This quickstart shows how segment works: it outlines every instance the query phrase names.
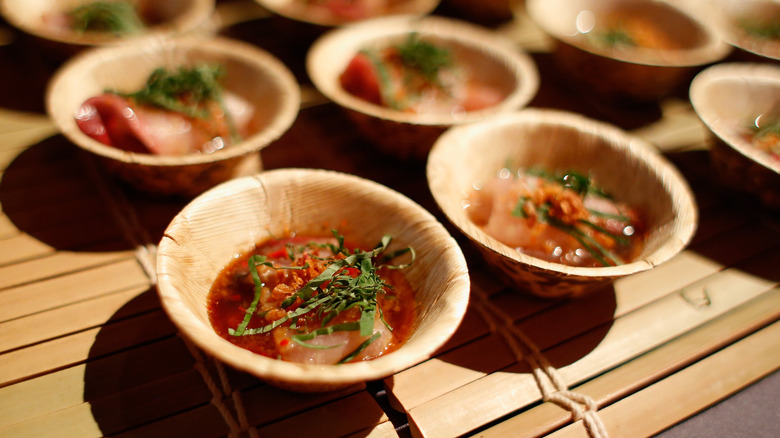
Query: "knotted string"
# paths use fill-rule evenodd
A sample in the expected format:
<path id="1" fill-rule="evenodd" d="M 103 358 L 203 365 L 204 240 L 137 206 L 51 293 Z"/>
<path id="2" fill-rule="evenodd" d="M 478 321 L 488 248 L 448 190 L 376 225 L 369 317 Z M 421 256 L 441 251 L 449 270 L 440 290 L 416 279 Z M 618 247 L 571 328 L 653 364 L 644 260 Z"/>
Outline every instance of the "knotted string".
<path id="1" fill-rule="evenodd" d="M 481 292 L 473 290 L 477 300 L 473 303 L 475 308 L 480 314 L 491 332 L 500 334 L 506 342 L 518 362 L 525 361 L 530 367 L 542 394 L 543 400 L 551 402 L 571 412 L 574 421 L 582 420 L 591 438 L 607 438 L 608 434 L 598 414 L 598 407 L 595 401 L 587 395 L 570 391 L 568 386 L 558 372 L 547 360 L 538 348 L 528 336 L 514 324 L 513 320 L 496 306 Z"/>

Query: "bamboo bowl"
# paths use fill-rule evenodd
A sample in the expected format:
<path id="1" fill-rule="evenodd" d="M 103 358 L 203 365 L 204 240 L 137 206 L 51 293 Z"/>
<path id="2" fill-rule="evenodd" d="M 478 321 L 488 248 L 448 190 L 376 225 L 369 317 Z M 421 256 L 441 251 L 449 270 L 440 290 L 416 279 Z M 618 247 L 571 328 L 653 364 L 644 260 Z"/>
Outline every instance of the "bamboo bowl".
<path id="1" fill-rule="evenodd" d="M 163 195 L 193 196 L 218 183 L 239 175 L 255 173 L 262 169 L 259 151 L 280 137 L 292 124 L 297 116 L 300 103 L 300 89 L 292 73 L 278 60 L 270 54 L 249 44 L 222 38 L 208 40 L 192 38 L 188 39 L 145 40 L 129 44 L 94 49 L 69 60 L 52 78 L 46 96 L 47 111 L 63 134 L 80 148 L 99 157 L 106 169 L 131 185 L 145 192 Z M 151 72 L 158 67 L 170 68 L 199 62 L 214 62 L 224 66 L 226 74 L 222 81 L 224 88 L 242 97 L 254 105 L 255 112 L 250 123 L 255 127 L 255 132 L 240 142 L 213 153 L 166 156 L 135 153 L 111 147 L 89 137 L 78 128 L 75 119 L 77 111 L 84 101 L 109 89 L 130 92 L 140 89 Z"/>
<path id="2" fill-rule="evenodd" d="M 618 278 L 651 269 L 671 258 L 685 247 L 697 228 L 697 210 L 691 190 L 676 169 L 643 140 L 631 136 L 613 126 L 578 115 L 556 110 L 528 109 L 480 123 L 452 128 L 440 137 L 432 149 L 427 165 L 428 184 L 436 202 L 449 220 L 475 244 L 487 262 L 507 283 L 527 292 L 544 297 L 575 297 L 608 285 Z M 622 265 L 596 268 L 576 267 L 550 262 L 521 253 L 493 238 L 468 218 L 467 200 L 474 187 L 496 177 L 498 170 L 504 167 L 508 159 L 520 167 L 540 167 L 551 170 L 573 170 L 592 175 L 603 189 L 617 200 L 639 208 L 646 215 L 648 234 L 643 251 L 635 261 Z"/>
<path id="3" fill-rule="evenodd" d="M 355 4 L 364 4 L 369 7 L 361 13 L 349 12 L 345 11 L 340 13 L 335 12 L 322 5 L 318 5 L 316 1 L 302 0 L 254 0 L 259 4 L 274 13 L 294 21 L 324 29 L 342 26 L 351 23 L 384 16 L 405 15 L 423 16 L 432 12 L 438 5 L 441 0 L 356 0 Z"/>
<path id="4" fill-rule="evenodd" d="M 710 67 L 697 75 L 692 82 L 690 89 L 690 99 L 696 113 L 710 131 L 714 140 L 710 152 L 711 163 L 719 180 L 725 185 L 755 197 L 768 207 L 780 208 L 780 161 L 754 147 L 745 136 L 748 131 L 761 117 L 770 120 L 780 120 L 780 66 L 772 64 L 728 63 Z"/>
<path id="5" fill-rule="evenodd" d="M 282 388 L 304 392 L 325 391 L 386 377 L 429 358 L 454 332 L 462 320 L 468 304 L 470 285 L 466 262 L 458 245 L 441 224 L 427 211 L 403 195 L 377 183 L 354 176 L 330 171 L 305 169 L 280 169 L 240 178 L 221 184 L 196 198 L 173 219 L 159 245 L 157 264 L 159 292 L 163 306 L 179 329 L 203 350 L 229 365 L 245 371 Z M 238 253 L 253 248 L 255 244 L 271 237 L 289 235 L 291 230 L 299 234 L 330 235 L 329 228 L 336 228 L 350 240 L 370 248 L 387 232 L 394 237 L 390 249 L 412 246 L 418 256 L 404 273 L 415 291 L 418 305 L 418 317 L 410 337 L 398 350 L 373 360 L 339 365 L 300 364 L 267 358 L 236 346 L 217 335 L 210 325 L 206 305 L 207 294 L 219 271 Z"/>
<path id="6" fill-rule="evenodd" d="M 760 38 L 746 31 L 743 25 L 748 25 L 760 23 L 773 25 L 780 21 L 780 2 L 769 0 L 710 0 L 700 4 L 699 12 L 705 20 L 718 30 L 723 40 L 740 50 L 744 59 L 749 59 L 755 62 L 767 61 L 780 62 L 780 39 Z"/>
<path id="7" fill-rule="evenodd" d="M 614 100 L 643 101 L 654 101 L 673 93 L 693 77 L 699 67 L 721 60 L 731 49 L 712 28 L 707 26 L 692 15 L 665 2 L 650 0 L 525 0 L 525 6 L 530 18 L 556 42 L 553 57 L 559 68 L 572 84 L 591 90 L 598 94 Z M 643 31 L 654 29 L 658 36 L 654 37 L 654 41 L 664 41 L 671 47 L 633 47 L 621 49 L 594 45 L 590 36 L 609 28 L 611 19 L 618 15 L 642 20 Z"/>
<path id="8" fill-rule="evenodd" d="M 48 47 L 54 52 L 71 55 L 85 48 L 113 44 L 136 36 L 117 36 L 110 34 L 76 32 L 66 29 L 59 29 L 44 18 L 48 14 L 65 13 L 78 6 L 94 2 L 96 0 L 0 0 L 0 11 L 5 19 L 11 24 L 40 41 L 48 43 Z M 215 6 L 215 0 L 171 0 L 165 1 L 135 0 L 131 3 L 142 5 L 145 12 L 154 18 L 155 22 L 137 36 L 150 37 L 160 37 L 185 34 L 207 26 Z"/>
<path id="9" fill-rule="evenodd" d="M 498 114 L 514 111 L 528 104 L 538 91 L 539 79 L 535 64 L 529 56 L 493 33 L 471 24 L 451 19 L 431 16 L 422 18 L 402 16 L 369 20 L 331 31 L 316 41 L 308 52 L 306 67 L 313 84 L 325 96 L 345 110 L 360 133 L 383 153 L 404 160 L 424 160 L 436 138 L 446 129 L 452 126 L 471 123 L 489 118 Z M 507 97 L 497 105 L 479 110 L 452 114 L 417 114 L 395 110 L 370 103 L 352 95 L 341 87 L 339 77 L 353 57 L 363 48 L 370 45 L 383 45 L 401 40 L 412 32 L 431 37 L 451 48 L 455 57 L 473 69 L 476 75 L 504 91 Z"/>

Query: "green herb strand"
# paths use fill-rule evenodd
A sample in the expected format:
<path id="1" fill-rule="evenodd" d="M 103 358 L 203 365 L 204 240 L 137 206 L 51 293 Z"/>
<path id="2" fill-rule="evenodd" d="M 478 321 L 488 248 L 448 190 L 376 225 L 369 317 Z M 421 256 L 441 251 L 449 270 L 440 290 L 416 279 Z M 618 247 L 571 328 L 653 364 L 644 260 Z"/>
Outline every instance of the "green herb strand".
<path id="1" fill-rule="evenodd" d="M 383 323 L 388 326 L 377 303 L 377 295 L 390 286 L 379 276 L 373 260 L 378 259 L 385 261 L 409 253 L 413 261 L 415 254 L 413 248 L 405 248 L 386 255 L 384 253 L 392 240 L 392 236 L 384 235 L 372 251 L 356 250 L 342 259 L 331 261 L 324 271 L 282 302 L 281 307 L 288 308 L 300 298 L 302 302 L 299 307 L 271 323 L 259 328 L 245 329 L 255 309 L 247 310 L 244 323 L 237 330 L 229 329 L 228 333 L 235 336 L 252 335 L 268 332 L 288 321 L 294 321 L 299 317 L 315 310 L 322 316 L 321 328 L 308 333 L 295 335 L 291 337 L 296 343 L 312 348 L 330 348 L 310 345 L 304 342 L 337 331 L 359 331 L 361 336 L 372 336 L 341 361 L 349 361 L 379 337 L 379 332 L 372 335 L 377 309 Z M 255 302 L 259 300 L 262 284 L 256 267 L 260 265 L 275 267 L 265 256 L 252 256 L 249 260 L 249 264 L 255 286 Z M 354 307 L 359 307 L 361 311 L 360 319 L 356 322 L 324 326 L 340 313 Z M 326 245 L 335 253 L 349 254 L 344 246 L 343 237 L 334 232 L 338 245 Z M 393 268 L 407 267 L 410 263 L 397 266 L 383 264 L 379 266 Z"/>
<path id="2" fill-rule="evenodd" d="M 340 360 L 338 363 L 339 364 L 347 363 L 353 359 L 364 350 L 372 343 L 382 335 L 378 332 L 373 334 L 370 338 L 364 341 L 360 346 Z"/>
<path id="3" fill-rule="evenodd" d="M 98 32 L 111 33 L 115 35 L 122 35 L 136 33 L 140 32 L 144 27 L 143 23 L 135 9 L 130 3 L 121 1 L 109 2 L 97 1 L 73 8 L 68 14 L 72 18 L 71 29 L 77 32 L 83 33 L 90 32 Z"/>

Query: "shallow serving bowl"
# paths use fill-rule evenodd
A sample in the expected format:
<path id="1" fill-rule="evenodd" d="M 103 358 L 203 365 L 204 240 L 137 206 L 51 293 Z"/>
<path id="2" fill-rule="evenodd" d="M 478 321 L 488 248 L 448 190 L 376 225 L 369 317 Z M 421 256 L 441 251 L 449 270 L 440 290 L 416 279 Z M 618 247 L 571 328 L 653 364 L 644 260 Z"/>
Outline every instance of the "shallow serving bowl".
<path id="1" fill-rule="evenodd" d="M 70 60 L 54 75 L 47 91 L 47 111 L 63 134 L 80 148 L 98 156 L 109 171 L 139 189 L 156 194 L 193 196 L 218 183 L 240 174 L 255 173 L 261 169 L 259 150 L 276 140 L 291 126 L 297 116 L 300 103 L 300 89 L 294 77 L 287 67 L 269 53 L 249 44 L 224 38 L 206 39 L 191 38 L 187 39 L 146 40 L 115 46 L 93 49 Z M 108 146 L 85 135 L 77 126 L 75 116 L 84 101 L 109 89 L 132 92 L 142 88 L 151 72 L 158 67 L 172 68 L 201 62 L 220 63 L 227 72 L 222 80 L 224 88 L 242 97 L 254 105 L 255 111 L 251 122 L 257 130 L 240 142 L 210 154 L 199 153 L 176 156 L 165 156 L 135 153 Z"/>
<path id="2" fill-rule="evenodd" d="M 476 122 L 503 113 L 514 111 L 528 104 L 538 91 L 539 79 L 536 67 L 531 57 L 495 34 L 472 24 L 441 17 L 419 17 L 401 16 L 370 20 L 333 30 L 316 41 L 308 52 L 306 68 L 313 83 L 321 93 L 344 109 L 363 136 L 385 153 L 403 159 L 424 159 L 436 138 L 446 129 L 452 126 Z M 340 84 L 339 77 L 353 57 L 363 48 L 401 40 L 414 31 L 422 37 L 429 37 L 450 47 L 454 55 L 475 70 L 476 75 L 505 92 L 506 98 L 497 105 L 480 110 L 450 114 L 417 114 L 390 109 L 367 102 L 345 91 Z"/>
<path id="3" fill-rule="evenodd" d="M 379 17 L 397 15 L 410 15 L 421 16 L 431 13 L 438 5 L 441 0 L 356 0 L 352 2 L 347 2 L 336 0 L 332 2 L 341 5 L 340 9 L 331 9 L 326 6 L 327 1 L 307 0 L 254 0 L 259 4 L 274 13 L 289 19 L 306 24 L 310 24 L 323 29 L 341 26 L 351 23 Z M 348 7 L 351 3 L 367 5 L 365 9 L 359 11 Z"/>
<path id="4" fill-rule="evenodd" d="M 525 0 L 527 14 L 541 29 L 555 40 L 554 57 L 563 74 L 569 77 L 573 84 L 593 89 L 596 93 L 619 100 L 652 101 L 666 96 L 691 79 L 697 68 L 718 61 L 728 55 L 731 47 L 722 41 L 718 34 L 689 13 L 666 2 L 650 0 Z M 613 30 L 616 24 L 633 27 L 635 35 L 642 35 L 648 47 L 613 46 L 595 43 L 605 31 Z"/>
<path id="5" fill-rule="evenodd" d="M 755 196 L 769 207 L 780 208 L 780 161 L 752 146 L 745 133 L 757 122 L 780 120 L 780 66 L 771 64 L 727 63 L 710 67 L 697 75 L 692 82 L 690 89 L 690 97 L 694 110 L 713 135 L 714 141 L 710 152 L 711 162 L 720 181 L 730 187 L 744 191 Z"/>
<path id="6" fill-rule="evenodd" d="M 775 28 L 780 21 L 780 2 L 771 0 L 704 0 L 697 4 L 699 13 L 718 30 L 725 41 L 740 50 L 742 54 L 752 55 L 753 61 L 780 61 L 780 34 L 773 37 L 759 37 L 762 28 Z M 751 56 L 744 56 L 746 60 Z"/>
<path id="7" fill-rule="evenodd" d="M 226 182 L 197 197 L 173 219 L 160 243 L 157 262 L 159 291 L 163 306 L 179 329 L 201 348 L 221 361 L 283 388 L 299 391 L 324 391 L 386 377 L 429 358 L 455 331 L 463 317 L 468 304 L 470 283 L 465 259 L 456 242 L 434 216 L 403 195 L 377 183 L 351 175 L 324 170 L 302 169 L 278 169 Z M 337 228 L 347 239 L 371 249 L 385 233 L 394 236 L 389 250 L 411 246 L 416 252 L 416 260 L 403 272 L 415 291 L 419 310 L 410 338 L 398 350 L 373 360 L 339 365 L 300 364 L 267 358 L 236 346 L 218 336 L 211 327 L 207 312 L 207 294 L 218 273 L 236 254 L 252 249 L 257 242 L 291 233 L 330 236 L 329 228 Z"/>
<path id="8" fill-rule="evenodd" d="M 48 43 L 51 48 L 63 54 L 72 54 L 84 48 L 115 43 L 127 39 L 127 36 L 97 33 L 82 33 L 58 28 L 46 20 L 46 16 L 70 11 L 74 8 L 88 3 L 92 3 L 97 0 L 0 0 L 0 11 L 7 21 L 24 32 Z M 214 0 L 169 0 L 165 1 L 135 0 L 130 3 L 141 5 L 156 20 L 148 28 L 135 36 L 155 37 L 184 34 L 207 25 L 215 6 Z"/>
<path id="9" fill-rule="evenodd" d="M 522 290 L 544 297 L 574 297 L 604 286 L 621 277 L 651 269 L 674 256 L 688 244 L 697 226 L 697 208 L 691 191 L 679 172 L 649 144 L 610 125 L 578 115 L 557 110 L 526 109 L 519 112 L 476 124 L 452 128 L 438 139 L 431 152 L 427 165 L 428 184 L 437 203 L 450 221 L 456 226 L 480 249 L 486 260 L 506 281 Z M 572 170 L 591 175 L 606 192 L 612 194 L 616 200 L 633 206 L 643 212 L 647 221 L 648 235 L 642 252 L 635 261 L 622 265 L 596 268 L 574 267 L 545 261 L 519 252 L 493 238 L 468 218 L 468 198 L 475 185 L 479 186 L 495 177 L 508 160 L 521 167 L 541 167 L 551 171 Z"/>

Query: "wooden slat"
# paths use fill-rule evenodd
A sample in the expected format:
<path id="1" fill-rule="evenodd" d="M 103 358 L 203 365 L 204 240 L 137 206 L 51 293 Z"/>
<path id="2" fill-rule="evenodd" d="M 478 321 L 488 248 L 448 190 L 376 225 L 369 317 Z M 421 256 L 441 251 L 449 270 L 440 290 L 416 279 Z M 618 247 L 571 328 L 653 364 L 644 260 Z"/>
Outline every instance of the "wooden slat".
<path id="1" fill-rule="evenodd" d="M 601 407 L 605 406 L 644 387 L 650 383 L 663 378 L 682 367 L 698 360 L 764 326 L 780 317 L 780 290 L 776 289 L 770 293 L 761 296 L 714 320 L 615 369 L 573 389 L 577 392 L 589 396 Z M 571 422 L 571 413 L 556 405 L 548 402 L 521 413 L 490 428 L 482 431 L 477 435 L 483 438 L 513 437 L 518 438 L 545 435 Z"/>
<path id="2" fill-rule="evenodd" d="M 93 300 L 79 302 L 74 304 L 16 319 L 0 324 L 0 352 L 18 348 L 102 325 L 114 318 L 119 313 L 126 317 L 136 312 L 145 312 L 159 307 L 158 299 L 150 293 L 148 287 L 138 287 L 99 297 Z M 139 296 L 145 298 L 134 303 L 132 311 L 128 307 L 128 303 Z"/>
<path id="3" fill-rule="evenodd" d="M 770 290 L 774 286 L 771 282 L 734 270 L 729 270 L 710 277 L 694 286 L 700 289 L 707 288 L 712 304 L 705 308 L 695 308 L 676 295 L 671 295 L 616 320 L 607 330 L 591 332 L 543 352 L 564 379 L 572 385 L 603 372 L 651 349 Z M 541 396 L 532 377 L 524 372 L 525 365 L 518 364 L 505 370 L 482 378 L 410 410 L 409 415 L 415 433 L 422 436 L 450 436 L 464 433 L 539 400 Z M 732 290 L 739 290 L 740 294 L 733 294 Z"/>
<path id="4" fill-rule="evenodd" d="M 600 411 L 600 416 L 610 436 L 651 436 L 722 399 L 764 376 L 778 369 L 780 345 L 780 322 L 750 336 L 643 390 L 629 396 Z M 549 436 L 554 438 L 573 437 L 589 437 L 585 429 L 579 421 Z"/>
<path id="5" fill-rule="evenodd" d="M 79 430 L 77 437 L 82 435 L 83 431 L 100 430 L 100 436 L 112 435 L 127 429 L 134 428 L 147 423 L 205 403 L 209 400 L 210 394 L 197 372 L 191 370 L 160 381 L 136 387 L 122 393 L 91 402 L 77 405 L 0 429 L 0 436 L 56 436 L 60 434 L 57 425 L 61 424 Z"/>
<path id="6" fill-rule="evenodd" d="M 31 259 L 54 253 L 56 249 L 25 233 L 6 239 L 0 240 L 0 265 L 7 265 L 12 263 Z"/>
<path id="7" fill-rule="evenodd" d="M 108 264 L 47 279 L 0 291 L 0 321 L 5 321 L 52 309 L 61 306 L 78 302 L 125 289 L 137 287 L 150 286 L 149 278 L 135 259 L 125 258 Z"/>
<path id="8" fill-rule="evenodd" d="M 308 412 L 265 426 L 257 428 L 260 436 L 283 436 L 293 430 L 297 436 L 316 436 L 324 438 L 341 437 L 370 429 L 388 420 L 386 414 L 371 396 L 366 392 L 361 392 L 356 394 L 308 411 Z"/>
<path id="9" fill-rule="evenodd" d="M 169 336 L 176 331 L 163 311 L 157 311 L 134 318 L 121 321 L 98 328 L 88 330 L 72 335 L 0 355 L 0 386 L 2 386 L 47 372 L 59 369 L 126 348 Z"/>
<path id="10" fill-rule="evenodd" d="M 98 400 L 191 369 L 194 361 L 180 339 L 172 336 L 142 346 L 43 375 L 37 378 L 0 388 L 0 428 L 26 421 L 90 401 Z"/>
<path id="11" fill-rule="evenodd" d="M 121 260 L 134 257 L 133 251 L 129 250 L 103 253 L 93 253 L 61 251 L 50 256 L 0 267 L 0 294 L 3 289 L 28 284 L 36 281 L 40 281 L 83 270 L 109 265 Z"/>
<path id="12" fill-rule="evenodd" d="M 651 272 L 620 280 L 615 286 L 614 299 L 621 305 L 612 304 L 600 319 L 583 321 L 578 330 L 576 325 L 566 325 L 564 330 L 558 332 L 558 338 L 542 342 L 541 336 L 548 336 L 555 327 L 548 324 L 565 319 L 567 314 L 579 313 L 590 318 L 590 314 L 580 310 L 588 301 L 597 305 L 609 302 L 611 290 L 575 301 L 563 302 L 557 307 L 554 301 L 531 298 L 512 291 L 494 296 L 494 304 L 503 310 L 513 319 L 529 318 L 520 325 L 538 335 L 534 338 L 548 347 L 620 316 L 672 292 L 677 288 L 687 285 L 686 280 L 678 274 L 683 271 L 695 278 L 705 277 L 719 270 L 721 266 L 687 251 Z M 483 376 L 470 370 L 452 370 L 450 374 L 442 372 L 440 360 L 436 359 L 411 368 L 386 381 L 393 404 L 399 409 L 407 411 L 472 380 L 464 380 L 457 375 L 470 376 L 474 380 Z M 478 369 L 495 370 L 506 367 L 504 349 L 494 355 L 483 354 L 476 358 Z M 451 362 L 446 358 L 440 358 L 445 362 Z M 668 279 L 682 279 L 677 282 Z M 659 279 L 667 279 L 664 283 Z"/>

